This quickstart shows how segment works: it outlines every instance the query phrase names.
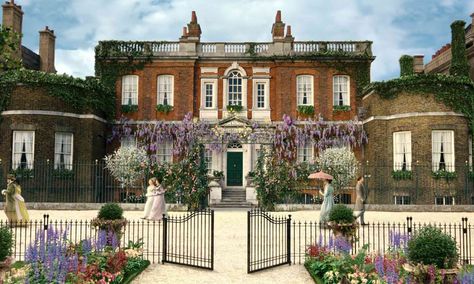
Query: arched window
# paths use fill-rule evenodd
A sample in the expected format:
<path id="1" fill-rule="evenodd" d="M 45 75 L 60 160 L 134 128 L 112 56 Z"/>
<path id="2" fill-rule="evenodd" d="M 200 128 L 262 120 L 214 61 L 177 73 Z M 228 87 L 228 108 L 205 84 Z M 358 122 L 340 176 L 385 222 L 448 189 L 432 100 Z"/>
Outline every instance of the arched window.
<path id="1" fill-rule="evenodd" d="M 297 77 L 297 104 L 298 106 L 313 105 L 313 76 L 309 75 L 300 75 L 298 76 Z"/>
<path id="2" fill-rule="evenodd" d="M 168 105 L 173 106 L 174 78 L 174 76 L 170 75 L 160 75 L 159 77 L 158 75 L 157 86 L 157 104 L 160 105 Z"/>
<path id="3" fill-rule="evenodd" d="M 140 78 L 136 75 L 124 75 L 126 76 L 122 76 L 122 105 L 138 105 L 138 78 Z"/>
<path id="4" fill-rule="evenodd" d="M 232 71 L 228 76 L 228 97 L 227 95 L 228 101 L 228 105 L 237 105 L 242 106 L 242 78 L 241 74 L 237 71 Z"/>
<path id="5" fill-rule="evenodd" d="M 333 96 L 334 106 L 350 106 L 349 80 L 349 76 L 342 75 L 338 75 L 333 77 Z"/>

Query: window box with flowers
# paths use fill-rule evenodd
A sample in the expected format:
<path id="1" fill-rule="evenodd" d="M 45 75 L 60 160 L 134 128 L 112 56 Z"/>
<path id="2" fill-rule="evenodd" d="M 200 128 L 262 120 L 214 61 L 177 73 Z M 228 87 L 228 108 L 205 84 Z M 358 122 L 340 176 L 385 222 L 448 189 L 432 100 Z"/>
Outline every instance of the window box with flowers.
<path id="1" fill-rule="evenodd" d="M 446 181 L 449 181 L 457 178 L 457 173 L 453 171 L 454 172 L 450 172 L 445 170 L 440 170 L 436 171 L 433 171 L 432 173 L 432 177 L 435 179 L 446 179 Z"/>
<path id="2" fill-rule="evenodd" d="M 227 107 L 226 107 L 229 112 L 233 112 L 238 113 L 242 111 L 243 109 L 244 108 L 240 105 L 227 105 Z"/>
<path id="3" fill-rule="evenodd" d="M 314 108 L 314 106 L 310 105 L 299 105 L 297 109 L 297 110 L 300 115 L 307 116 L 313 116 L 315 111 Z"/>
<path id="4" fill-rule="evenodd" d="M 406 170 L 394 170 L 396 171 L 392 171 L 392 175 L 393 179 L 398 180 L 407 180 L 412 179 L 413 173 L 412 175 L 412 171 Z"/>
<path id="5" fill-rule="evenodd" d="M 350 111 L 351 109 L 352 108 L 348 105 L 334 105 L 333 107 L 333 111 L 336 112 L 341 112 Z"/>
<path id="6" fill-rule="evenodd" d="M 156 111 L 162 113 L 167 114 L 173 110 L 173 106 L 165 104 L 160 104 L 156 105 Z"/>
<path id="7" fill-rule="evenodd" d="M 74 177 L 74 172 L 71 170 L 63 168 L 57 168 L 59 169 L 54 169 L 53 174 L 54 177 L 58 179 L 73 179 Z"/>
<path id="8" fill-rule="evenodd" d="M 137 112 L 138 110 L 138 105 L 126 104 L 128 105 L 122 105 L 121 108 L 121 112 L 124 113 L 128 113 Z"/>
<path id="9" fill-rule="evenodd" d="M 18 167 L 17 169 L 13 170 L 10 171 L 10 174 L 14 174 L 16 178 L 27 179 L 33 178 L 34 176 L 34 171 L 33 169 L 25 168 Z"/>

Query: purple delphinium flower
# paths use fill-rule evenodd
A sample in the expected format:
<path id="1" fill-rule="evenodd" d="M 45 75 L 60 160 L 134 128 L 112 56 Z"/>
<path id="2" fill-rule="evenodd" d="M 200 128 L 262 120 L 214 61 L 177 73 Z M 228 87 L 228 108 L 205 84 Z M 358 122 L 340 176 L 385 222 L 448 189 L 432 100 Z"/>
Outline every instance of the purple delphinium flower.
<path id="1" fill-rule="evenodd" d="M 92 248 L 92 244 L 90 240 L 86 239 L 82 241 L 82 253 L 84 256 L 89 255 L 90 252 L 91 254 Z"/>
<path id="2" fill-rule="evenodd" d="M 410 237 L 411 236 L 400 233 L 393 231 L 392 230 L 389 234 L 390 240 L 390 245 L 393 249 L 397 249 L 403 250 L 406 254 L 407 250 L 407 245 L 410 238 Z"/>
<path id="3" fill-rule="evenodd" d="M 334 243 L 335 249 L 340 252 L 347 253 L 349 253 L 352 248 L 352 245 L 346 238 L 337 236 L 334 241 Z"/>
<path id="4" fill-rule="evenodd" d="M 375 258 L 375 267 L 376 271 L 381 278 L 384 278 L 385 276 L 384 261 L 384 257 L 379 255 Z"/>
<path id="5" fill-rule="evenodd" d="M 104 230 L 99 230 L 97 238 L 95 244 L 95 249 L 98 251 L 100 251 L 104 249 L 107 244 L 107 232 Z"/>

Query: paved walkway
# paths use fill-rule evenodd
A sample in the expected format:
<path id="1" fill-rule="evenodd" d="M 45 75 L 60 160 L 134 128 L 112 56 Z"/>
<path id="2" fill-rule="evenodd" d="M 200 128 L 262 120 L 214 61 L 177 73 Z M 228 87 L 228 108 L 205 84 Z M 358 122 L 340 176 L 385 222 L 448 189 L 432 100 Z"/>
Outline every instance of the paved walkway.
<path id="1" fill-rule="evenodd" d="M 296 283 L 294 284 L 314 283 L 302 265 L 283 266 L 247 275 L 246 264 L 247 253 L 246 248 L 246 210 L 220 210 L 215 212 L 215 270 L 211 271 L 172 264 L 153 264 L 133 282 L 134 284 L 159 283 L 245 283 Z M 454 213 L 430 212 L 412 212 L 408 213 L 398 212 L 366 212 L 366 222 L 404 222 L 407 216 L 413 216 L 413 222 L 460 222 L 461 217 L 468 217 L 471 224 L 474 220 L 474 212 L 458 212 Z M 30 214 L 32 219 L 41 219 L 43 214 L 50 214 L 50 219 L 90 219 L 96 216 L 97 211 L 41 211 L 31 210 Z M 319 217 L 319 211 L 299 211 L 295 212 L 278 212 L 273 214 L 282 215 L 292 214 L 292 220 L 303 221 L 317 221 Z M 131 219 L 138 219 L 143 213 L 139 211 L 125 211 L 125 217 Z"/>

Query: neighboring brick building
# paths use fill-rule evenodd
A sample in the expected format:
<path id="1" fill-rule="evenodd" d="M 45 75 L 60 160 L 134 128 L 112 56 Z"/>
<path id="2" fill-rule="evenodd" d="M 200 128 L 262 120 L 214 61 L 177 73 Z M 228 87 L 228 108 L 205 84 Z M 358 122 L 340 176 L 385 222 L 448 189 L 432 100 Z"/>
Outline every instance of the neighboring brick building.
<path id="1" fill-rule="evenodd" d="M 179 42 L 135 42 L 101 41 L 96 49 L 96 60 L 103 62 L 133 58 L 146 61 L 143 68 L 124 75 L 116 81 L 116 100 L 117 120 L 123 115 L 137 123 L 158 121 L 180 121 L 188 111 L 197 119 L 215 124 L 224 129 L 242 129 L 255 122 L 265 126 L 281 122 L 283 115 L 287 114 L 294 118 L 298 117 L 297 106 L 309 106 L 314 108 L 314 117 L 320 116 L 328 121 L 346 121 L 356 118 L 359 104 L 357 78 L 358 64 L 364 64 L 366 74 L 370 74 L 370 64 L 374 58 L 371 51 L 371 41 L 325 42 L 299 42 L 294 40 L 290 26 L 285 27 L 279 10 L 272 28 L 272 42 L 242 43 L 200 42 L 201 29 L 194 11 L 190 23 L 184 29 Z M 226 187 L 244 188 L 246 174 L 252 170 L 260 144 L 234 145 L 222 153 L 212 152 L 208 156 L 212 170 L 224 171 Z M 316 153 L 309 145 L 299 158 L 312 161 Z M 156 111 L 156 105 L 170 105 L 174 108 L 167 114 Z M 171 160 L 170 144 L 162 145 L 161 154 L 167 153 L 166 161 Z M 234 114 L 229 112 L 229 105 L 238 105 L 243 110 Z M 138 111 L 124 113 L 125 108 Z"/>
<path id="2" fill-rule="evenodd" d="M 92 164 L 98 159 L 103 159 L 105 152 L 107 125 L 104 113 L 94 110 L 79 110 L 58 97 L 54 97 L 48 93 L 47 85 L 43 87 L 37 84 L 31 85 L 20 80 L 16 84 L 10 94 L 0 94 L 9 98 L 8 103 L 0 112 L 0 182 L 4 183 L 6 174 L 11 171 L 15 172 L 25 186 L 26 194 L 31 200 L 40 200 L 35 197 L 40 191 L 51 200 L 59 200 L 54 198 L 55 193 L 64 195 L 65 188 L 72 188 L 74 183 L 80 184 L 82 188 L 91 187 L 93 167 L 82 164 L 85 169 L 75 171 L 75 179 L 63 180 L 59 176 L 57 180 L 47 179 L 50 174 L 61 175 L 68 171 L 72 175 L 78 162 Z M 55 72 L 54 62 L 55 40 L 54 31 L 47 27 L 40 32 L 39 56 L 19 43 L 24 67 L 43 78 L 61 78 Z M 20 6 L 11 1 L 3 5 L 3 27 L 9 27 L 21 34 L 23 12 Z M 84 190 L 68 194 L 76 196 L 83 193 L 82 200 L 90 200 L 91 195 Z M 90 94 L 90 90 L 75 87 L 79 94 L 86 96 Z M 50 74 L 44 75 L 38 73 L 45 72 Z"/>

